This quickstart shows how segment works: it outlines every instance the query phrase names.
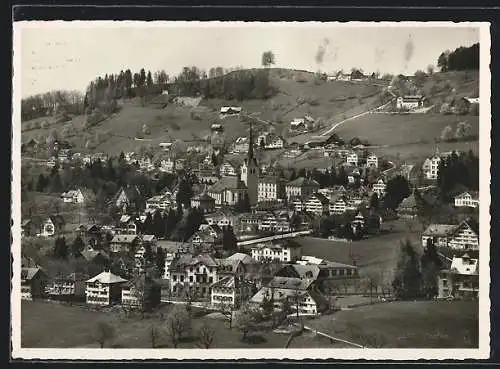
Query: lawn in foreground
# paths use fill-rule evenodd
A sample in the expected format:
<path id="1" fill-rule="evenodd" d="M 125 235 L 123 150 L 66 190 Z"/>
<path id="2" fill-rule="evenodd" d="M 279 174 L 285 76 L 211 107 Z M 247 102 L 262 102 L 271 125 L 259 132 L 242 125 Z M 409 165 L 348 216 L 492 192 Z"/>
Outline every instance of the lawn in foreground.
<path id="1" fill-rule="evenodd" d="M 69 306 L 51 302 L 41 301 L 22 301 L 21 328 L 21 347 L 26 348 L 67 348 L 80 347 L 93 348 L 98 346 L 93 336 L 95 326 L 98 321 L 105 320 L 114 326 L 116 334 L 114 339 L 104 346 L 118 348 L 151 348 L 151 339 L 150 330 L 152 326 L 159 328 L 160 336 L 157 340 L 157 347 L 169 347 L 168 339 L 162 331 L 164 320 L 156 319 L 125 318 L 118 315 L 104 312 L 91 311 L 81 306 Z M 193 332 L 196 332 L 203 323 L 207 323 L 215 329 L 213 348 L 283 348 L 288 336 L 267 331 L 252 334 L 253 342 L 242 342 L 241 333 L 236 329 L 229 329 L 223 321 L 205 317 L 193 318 Z M 177 348 L 197 348 L 197 340 L 187 338 Z M 161 308 L 166 312 L 169 306 Z"/>
<path id="2" fill-rule="evenodd" d="M 478 347 L 478 302 L 472 301 L 396 301 L 398 302 L 381 303 L 338 312 L 332 315 L 323 316 L 319 318 L 308 321 L 306 325 L 333 336 L 368 346 L 375 336 L 380 347 L 395 348 L 471 348 Z"/>

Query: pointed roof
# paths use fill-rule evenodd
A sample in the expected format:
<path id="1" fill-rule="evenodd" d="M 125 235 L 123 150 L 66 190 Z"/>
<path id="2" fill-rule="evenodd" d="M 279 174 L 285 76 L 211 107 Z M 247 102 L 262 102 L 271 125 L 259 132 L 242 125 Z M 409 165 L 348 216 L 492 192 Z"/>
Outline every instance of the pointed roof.
<path id="1" fill-rule="evenodd" d="M 110 284 L 126 282 L 127 280 L 120 277 L 108 271 L 104 271 L 98 275 L 86 281 L 88 283 L 101 282 L 99 283 L 106 284 Z"/>

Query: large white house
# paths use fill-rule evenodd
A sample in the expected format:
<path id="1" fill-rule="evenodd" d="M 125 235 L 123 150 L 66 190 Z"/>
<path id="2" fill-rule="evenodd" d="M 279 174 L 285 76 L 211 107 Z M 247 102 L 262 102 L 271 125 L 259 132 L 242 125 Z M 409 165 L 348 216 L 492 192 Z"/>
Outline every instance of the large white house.
<path id="1" fill-rule="evenodd" d="M 369 155 L 368 156 L 366 160 L 366 166 L 370 168 L 378 168 L 378 157 L 374 154 L 373 153 Z"/>
<path id="2" fill-rule="evenodd" d="M 276 200 L 285 198 L 285 183 L 283 179 L 276 176 L 266 176 L 258 179 L 258 202 Z"/>
<path id="3" fill-rule="evenodd" d="M 307 197 L 313 193 L 317 192 L 321 188 L 318 182 L 312 179 L 304 178 L 305 177 L 300 177 L 296 179 L 287 183 L 285 188 L 286 192 L 287 199 L 294 197 Z"/>
<path id="4" fill-rule="evenodd" d="M 475 191 L 468 191 L 456 196 L 454 199 L 454 203 L 455 207 L 464 207 L 477 208 L 479 205 L 479 193 Z"/>
<path id="5" fill-rule="evenodd" d="M 290 239 L 258 243 L 253 246 L 251 250 L 251 255 L 253 259 L 260 261 L 272 261 L 291 262 L 300 259 L 302 252 L 300 244 L 297 243 Z"/>
<path id="6" fill-rule="evenodd" d="M 449 247 L 458 250 L 479 250 L 479 228 L 477 222 L 471 219 L 467 219 L 456 225 L 434 224 L 429 225 L 422 235 L 422 244 L 425 248 L 428 242 L 433 242 L 436 246 Z"/>
<path id="7" fill-rule="evenodd" d="M 435 155 L 425 160 L 422 169 L 425 178 L 428 179 L 434 180 L 438 179 L 439 165 L 441 161 L 441 157 L 437 154 L 435 154 Z"/>
<path id="8" fill-rule="evenodd" d="M 351 152 L 347 155 L 346 160 L 347 164 L 354 165 L 352 166 L 357 166 L 358 164 L 359 158 L 357 153 L 353 151 L 354 152 Z"/>
<path id="9" fill-rule="evenodd" d="M 376 192 L 379 198 L 380 198 L 384 196 L 385 195 L 386 185 L 383 179 L 382 178 L 377 181 L 377 182 L 373 184 L 372 189 L 375 194 Z"/>
<path id="10" fill-rule="evenodd" d="M 305 208 L 307 212 L 313 213 L 320 216 L 329 213 L 329 201 L 327 197 L 321 193 L 317 192 L 310 195 L 305 201 Z"/>
<path id="11" fill-rule="evenodd" d="M 114 303 L 119 303 L 121 299 L 121 287 L 126 281 L 126 280 L 108 271 L 104 271 L 98 275 L 86 281 L 86 292 L 85 290 L 87 304 L 102 305 L 110 305 Z"/>

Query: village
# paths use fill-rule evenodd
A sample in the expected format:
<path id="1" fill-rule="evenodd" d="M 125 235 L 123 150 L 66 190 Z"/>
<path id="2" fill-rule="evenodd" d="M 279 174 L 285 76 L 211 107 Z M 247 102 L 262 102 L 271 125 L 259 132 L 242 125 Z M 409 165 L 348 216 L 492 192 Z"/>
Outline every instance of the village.
<path id="1" fill-rule="evenodd" d="M 480 102 L 473 73 L 445 74 L 445 66 L 437 77 L 434 67 L 408 75 L 385 77 L 353 68 L 351 72 L 313 73 L 280 69 L 270 74 L 275 55 L 264 51 L 261 71 L 216 72 L 185 82 L 197 70 L 185 67 L 174 83 L 166 83 L 161 74 L 123 72 L 92 81 L 84 97 L 84 114 L 70 115 L 63 103 L 36 104 L 24 112 L 29 118 L 37 112 L 42 123 L 24 123 L 26 139 L 22 141 L 21 298 L 23 302 L 23 339 L 33 346 L 95 347 L 245 348 L 346 347 L 477 346 L 476 327 L 479 284 L 479 166 L 477 128 Z M 301 92 L 316 89 L 326 98 L 297 97 L 281 103 L 294 87 Z M 56 315 L 69 327 L 45 336 L 44 330 Z M 49 118 L 64 116 L 65 132 L 50 128 Z M 390 316 L 401 331 L 390 330 Z M 390 136 L 408 135 L 398 142 Z M 281 86 L 277 93 L 271 83 Z"/>

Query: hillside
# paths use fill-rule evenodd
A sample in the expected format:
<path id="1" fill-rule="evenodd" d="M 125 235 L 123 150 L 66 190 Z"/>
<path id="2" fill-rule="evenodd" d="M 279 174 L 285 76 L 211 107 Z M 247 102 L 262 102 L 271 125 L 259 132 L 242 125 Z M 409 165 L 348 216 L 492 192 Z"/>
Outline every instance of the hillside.
<path id="1" fill-rule="evenodd" d="M 148 103 L 142 104 L 136 99 L 119 101 L 120 110 L 95 126 L 90 128 L 85 127 L 85 116 L 74 116 L 71 121 L 64 123 L 52 123 L 49 118 L 23 122 L 22 142 L 32 138 L 45 139 L 50 132 L 54 130 L 60 135 L 72 142 L 77 151 L 100 151 L 112 154 L 118 154 L 122 151 L 136 150 L 140 146 L 147 144 L 155 145 L 163 141 L 172 141 L 177 139 L 187 141 L 200 138 L 210 133 L 210 125 L 219 121 L 218 112 L 221 106 L 228 105 L 241 106 L 245 112 L 265 122 L 272 121 L 277 133 L 284 133 L 287 123 L 294 118 L 308 114 L 315 118 L 327 120 L 332 116 L 341 115 L 353 109 L 362 109 L 375 98 L 381 90 L 380 86 L 363 83 L 316 81 L 314 73 L 279 69 L 270 69 L 271 83 L 278 91 L 276 95 L 267 100 L 228 101 L 219 99 L 202 99 L 197 107 L 181 106 L 171 103 L 164 106 L 166 102 L 159 97 L 150 99 Z M 232 117 L 220 121 L 225 129 L 225 137 L 230 140 L 238 136 L 246 134 L 247 128 L 242 119 Z M 144 136 L 144 140 L 135 140 L 136 136 L 144 124 L 148 126 L 150 134 Z M 89 150 L 84 146 L 88 140 L 101 141 L 96 145 L 92 145 Z M 46 119 L 46 124 L 39 125 Z"/>

